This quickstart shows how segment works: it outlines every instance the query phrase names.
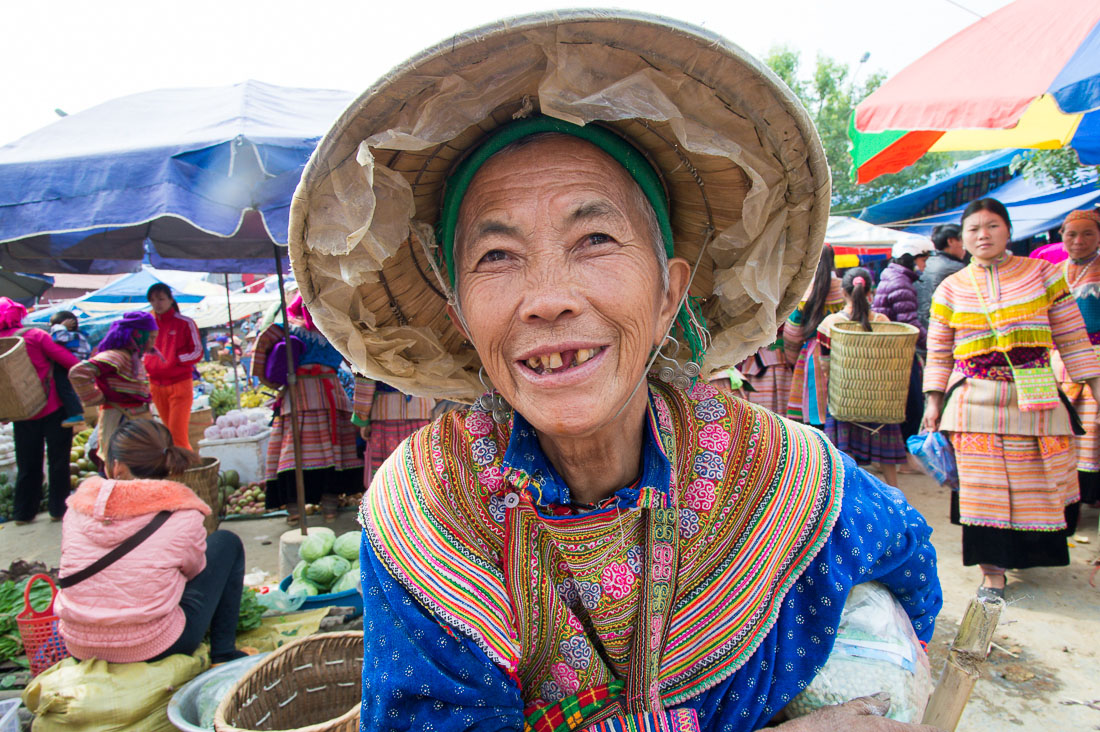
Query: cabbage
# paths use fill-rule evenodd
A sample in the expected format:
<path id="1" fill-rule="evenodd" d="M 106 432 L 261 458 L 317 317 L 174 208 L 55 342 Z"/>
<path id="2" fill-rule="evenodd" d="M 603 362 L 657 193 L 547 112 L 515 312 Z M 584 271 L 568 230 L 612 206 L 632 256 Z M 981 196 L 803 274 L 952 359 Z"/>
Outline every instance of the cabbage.
<path id="1" fill-rule="evenodd" d="M 295 567 L 292 572 L 292 576 L 293 580 L 299 580 L 303 577 L 305 569 L 309 566 L 309 563 L 302 559 Z"/>
<path id="2" fill-rule="evenodd" d="M 358 558 L 361 537 L 359 531 L 350 531 L 341 535 L 334 541 L 333 552 L 337 555 L 342 557 L 350 562 Z"/>
<path id="3" fill-rule="evenodd" d="M 301 580 L 292 581 L 287 590 L 287 594 L 293 596 L 315 596 L 320 594 L 320 589 L 306 578 L 299 579 Z"/>
<path id="4" fill-rule="evenodd" d="M 327 533 L 317 529 L 309 529 L 310 533 L 303 541 L 300 546 L 299 553 L 300 558 L 309 562 L 314 562 L 329 554 L 333 546 L 335 539 L 334 533 L 330 529 Z"/>
<path id="5" fill-rule="evenodd" d="M 358 572 L 360 568 L 360 562 L 358 558 L 355 558 L 351 563 L 351 570 L 357 571 Z"/>
<path id="6" fill-rule="evenodd" d="M 358 569 L 353 569 L 344 573 L 332 586 L 329 591 L 331 593 L 337 593 L 349 590 L 358 590 L 359 573 Z"/>
<path id="7" fill-rule="evenodd" d="M 350 563 L 341 557 L 333 555 L 324 556 L 310 564 L 305 571 L 305 577 L 314 584 L 323 587 L 328 587 L 350 569 Z"/>

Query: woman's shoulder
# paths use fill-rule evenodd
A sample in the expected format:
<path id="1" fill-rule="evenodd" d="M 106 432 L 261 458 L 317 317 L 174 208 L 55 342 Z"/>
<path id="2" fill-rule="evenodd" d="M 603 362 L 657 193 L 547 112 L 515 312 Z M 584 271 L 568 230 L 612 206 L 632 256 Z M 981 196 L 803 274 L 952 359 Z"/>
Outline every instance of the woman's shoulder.
<path id="1" fill-rule="evenodd" d="M 165 511 L 195 510 L 205 516 L 211 513 L 210 507 L 190 488 L 182 483 L 165 479 L 112 480 L 94 476 L 85 480 L 67 500 L 68 507 L 75 512 L 90 516 L 100 515 L 119 520 Z M 100 495 L 104 490 L 109 492 L 105 499 Z"/>

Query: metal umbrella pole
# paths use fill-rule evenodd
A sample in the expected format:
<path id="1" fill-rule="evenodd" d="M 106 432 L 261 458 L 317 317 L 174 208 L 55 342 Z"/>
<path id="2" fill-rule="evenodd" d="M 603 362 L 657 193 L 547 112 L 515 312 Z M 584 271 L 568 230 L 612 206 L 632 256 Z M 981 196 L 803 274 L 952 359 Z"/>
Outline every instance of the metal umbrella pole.
<path id="1" fill-rule="evenodd" d="M 289 323 L 279 245 L 272 242 L 280 297 L 280 306 L 283 319 L 283 324 L 287 374 L 287 384 L 284 392 L 287 397 L 286 404 L 289 408 L 289 414 L 284 418 L 290 420 L 294 453 L 296 493 L 299 510 L 300 531 L 304 535 L 308 535 L 307 526 L 307 514 L 305 508 L 304 476 L 302 466 L 302 453 L 300 429 L 297 417 L 297 409 L 295 391 L 297 381 L 292 344 L 290 340 Z"/>
<path id="2" fill-rule="evenodd" d="M 224 279 L 227 301 L 227 309 L 229 332 L 229 348 L 233 373 L 237 408 L 240 409 L 241 405 L 240 398 L 240 391 L 237 361 L 234 346 L 234 329 L 231 308 L 230 289 L 228 273 L 224 273 Z"/>

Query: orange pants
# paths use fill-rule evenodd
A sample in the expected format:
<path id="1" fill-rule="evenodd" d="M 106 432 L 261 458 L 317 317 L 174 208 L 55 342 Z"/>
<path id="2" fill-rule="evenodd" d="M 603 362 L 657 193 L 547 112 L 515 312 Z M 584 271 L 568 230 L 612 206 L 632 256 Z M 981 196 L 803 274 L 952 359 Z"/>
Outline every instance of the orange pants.
<path id="1" fill-rule="evenodd" d="M 191 378 L 166 386 L 150 384 L 151 395 L 160 419 L 168 428 L 171 433 L 175 445 L 191 450 L 188 436 L 193 397 L 193 386 Z"/>

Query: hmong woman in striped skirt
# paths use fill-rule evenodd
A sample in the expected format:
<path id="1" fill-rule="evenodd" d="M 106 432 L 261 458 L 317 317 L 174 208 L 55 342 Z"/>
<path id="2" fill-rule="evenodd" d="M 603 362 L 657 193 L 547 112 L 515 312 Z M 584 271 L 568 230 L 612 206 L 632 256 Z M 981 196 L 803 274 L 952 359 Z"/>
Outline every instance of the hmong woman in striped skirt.
<path id="1" fill-rule="evenodd" d="M 817 363 L 817 328 L 825 317 L 842 309 L 845 302 L 841 282 L 834 274 L 835 259 L 832 247 L 826 244 L 823 248 L 813 282 L 802 303 L 789 317 L 783 327 L 782 335 L 784 354 L 793 371 L 785 416 L 800 422 L 820 427 L 824 427 L 826 406 L 817 396 L 825 392 L 825 372 Z"/>
<path id="2" fill-rule="evenodd" d="M 1095 211 L 1073 211 L 1067 217 L 1061 229 L 1064 246 L 1069 258 L 1061 264 L 1071 291 L 1079 306 L 1091 344 L 1096 348 L 1100 347 L 1100 265 L 1098 251 L 1100 244 L 1100 215 Z M 1077 472 L 1082 504 L 1094 504 L 1100 501 L 1100 429 L 1096 423 L 1098 407 L 1092 391 L 1087 387 L 1070 382 L 1062 368 L 1063 387 L 1081 418 L 1086 434 L 1077 438 Z"/>
<path id="3" fill-rule="evenodd" d="M 355 382 L 353 423 L 358 427 L 367 445 L 364 458 L 363 488 L 368 490 L 374 473 L 397 447 L 413 433 L 431 421 L 436 403 L 434 399 L 407 395 L 383 382 L 357 376 Z"/>
<path id="4" fill-rule="evenodd" d="M 1066 508 L 1078 500 L 1071 412 L 1059 397 L 1050 363 L 1050 349 L 1057 347 L 1071 379 L 1100 389 L 1100 364 L 1060 268 L 1045 261 L 1015 257 L 1006 251 L 1011 226 L 1006 208 L 993 198 L 971 202 L 962 216 L 963 242 L 972 257 L 971 265 L 945 279 L 934 294 L 928 336 L 928 359 L 923 386 L 928 398 L 923 424 L 927 430 L 941 429 L 949 435 L 956 454 L 960 487 L 952 502 L 952 521 L 962 525 L 963 565 L 981 565 L 984 577 L 979 595 L 1004 597 L 1004 569 L 1068 565 Z"/>
<path id="5" fill-rule="evenodd" d="M 300 431 L 306 503 L 321 503 L 325 521 L 335 520 L 338 495 L 359 492 L 360 463 L 357 457 L 351 403 L 336 374 L 343 358 L 315 327 L 299 295 L 287 309 L 291 334 L 303 344 L 296 370 L 295 404 Z M 252 362 L 252 374 L 271 387 L 280 390 L 268 451 L 266 469 L 266 507 L 271 509 L 287 506 L 288 523 L 298 522 L 300 508 L 297 503 L 294 453 L 292 429 L 286 418 L 289 407 L 284 401 L 286 386 L 268 380 L 267 362 L 276 344 L 283 340 L 284 334 L 281 324 L 273 324 L 257 337 Z"/>

